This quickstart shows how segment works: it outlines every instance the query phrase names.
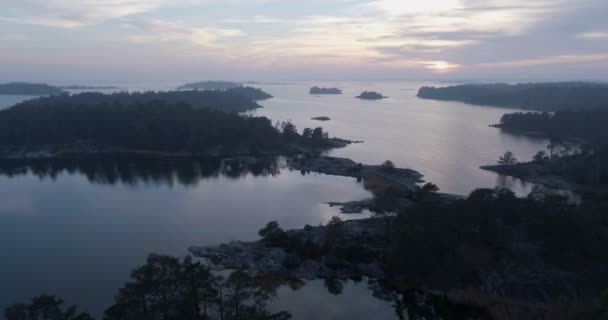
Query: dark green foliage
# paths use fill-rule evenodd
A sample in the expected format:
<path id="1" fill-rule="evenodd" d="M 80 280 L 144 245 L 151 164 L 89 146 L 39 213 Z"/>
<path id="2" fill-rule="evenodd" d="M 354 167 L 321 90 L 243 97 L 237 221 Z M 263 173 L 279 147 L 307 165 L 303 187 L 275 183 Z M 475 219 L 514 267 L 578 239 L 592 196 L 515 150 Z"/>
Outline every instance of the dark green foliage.
<path id="1" fill-rule="evenodd" d="M 512 113 L 503 115 L 498 126 L 503 129 L 518 132 L 538 132 L 552 138 L 567 138 L 576 137 L 585 139 L 591 143 L 608 144 L 608 132 L 605 128 L 605 125 L 608 121 L 608 108 L 595 108 L 597 109 L 573 110 L 567 110 L 559 111 L 553 114 L 545 113 Z"/>
<path id="2" fill-rule="evenodd" d="M 510 151 L 506 151 L 503 156 L 500 157 L 497 164 L 510 165 L 517 163 L 517 160 L 513 153 Z"/>
<path id="3" fill-rule="evenodd" d="M 72 306 L 67 308 L 63 308 L 64 302 L 63 300 L 51 295 L 41 295 L 32 298 L 28 304 L 18 303 L 7 307 L 4 312 L 4 317 L 8 320 L 93 320 L 92 316 L 85 312 L 78 312 L 76 307 Z"/>
<path id="4" fill-rule="evenodd" d="M 60 95 L 66 92 L 56 87 L 50 86 L 46 84 L 22 83 L 8 83 L 4 84 L 0 84 L 0 95 Z"/>
<path id="5" fill-rule="evenodd" d="M 128 149 L 151 150 L 170 152 L 203 152 L 220 146 L 225 150 L 246 146 L 253 148 L 260 148 L 276 146 L 282 142 L 282 138 L 267 118 L 242 117 L 237 115 L 204 109 L 192 108 L 182 104 L 172 105 L 159 101 L 126 106 L 119 104 L 91 105 L 77 105 L 55 102 L 49 105 L 20 105 L 0 112 L 0 140 L 4 145 L 28 146 L 64 144 L 86 141 L 90 144 Z"/>
<path id="6" fill-rule="evenodd" d="M 154 319 L 173 320 L 228 319 L 232 320 L 259 319 L 288 319 L 290 315 L 284 312 L 273 314 L 267 310 L 267 302 L 276 296 L 276 288 L 265 283 L 241 270 L 235 271 L 226 279 L 213 275 L 207 267 L 187 257 L 181 263 L 177 258 L 157 255 L 150 255 L 146 264 L 134 270 L 131 275 L 132 281 L 127 283 L 119 292 L 116 298 L 116 303 L 105 311 L 104 320 L 123 320 Z"/>
<path id="7" fill-rule="evenodd" d="M 567 82 L 565 83 L 531 83 L 511 85 L 507 84 L 475 84 L 452 86 L 442 88 L 430 87 L 422 87 L 418 93 L 418 97 L 428 99 L 456 101 L 479 105 L 485 105 L 544 111 L 555 111 L 567 109 L 579 109 L 604 108 L 608 107 L 608 85 L 595 83 Z"/>
<path id="8" fill-rule="evenodd" d="M 466 199 L 450 203 L 428 202 L 418 203 L 404 209 L 398 214 L 393 223 L 386 263 L 387 270 L 396 275 L 402 275 L 426 285 L 435 285 L 442 288 L 452 288 L 474 283 L 482 271 L 492 270 L 497 262 L 510 254 L 510 244 L 523 241 L 536 248 L 544 263 L 562 268 L 580 268 L 584 264 L 608 265 L 608 253 L 603 249 L 608 243 L 608 221 L 604 216 L 605 208 L 598 204 L 572 205 L 563 197 L 549 194 L 537 188 L 528 198 L 517 198 L 511 191 L 504 189 L 477 189 Z M 597 286 L 607 285 L 597 282 Z"/>
<path id="9" fill-rule="evenodd" d="M 279 225 L 277 221 L 271 221 L 263 228 L 259 230 L 258 234 L 269 244 L 274 245 L 278 245 L 282 243 L 287 239 L 287 235 L 283 229 Z"/>
<path id="10" fill-rule="evenodd" d="M 295 269 L 299 267 L 301 263 L 301 260 L 299 256 L 294 254 L 288 254 L 284 259 L 282 263 L 284 267 L 290 270 L 291 270 Z"/>
<path id="11" fill-rule="evenodd" d="M 9 145 L 23 147 L 78 144 L 90 147 L 106 147 L 124 149 L 131 151 L 149 151 L 216 154 L 231 154 L 235 152 L 254 153 L 261 150 L 281 151 L 286 149 L 287 144 L 309 147 L 326 148 L 332 146 L 321 128 L 315 129 L 309 139 L 299 135 L 292 124 L 285 124 L 282 133 L 273 127 L 269 119 L 261 117 L 245 117 L 234 114 L 215 111 L 205 108 L 196 108 L 180 103 L 173 104 L 161 99 L 176 100 L 169 96 L 185 94 L 180 92 L 173 93 L 125 94 L 107 95 L 92 93 L 73 96 L 60 96 L 29 101 L 0 112 L 0 140 L 4 146 Z M 205 98 L 196 96 L 205 92 L 185 92 L 200 100 L 199 104 L 205 104 Z M 227 108 L 236 107 L 229 101 L 223 101 L 216 107 L 221 109 L 225 102 Z M 217 93 L 238 96 L 229 93 Z"/>

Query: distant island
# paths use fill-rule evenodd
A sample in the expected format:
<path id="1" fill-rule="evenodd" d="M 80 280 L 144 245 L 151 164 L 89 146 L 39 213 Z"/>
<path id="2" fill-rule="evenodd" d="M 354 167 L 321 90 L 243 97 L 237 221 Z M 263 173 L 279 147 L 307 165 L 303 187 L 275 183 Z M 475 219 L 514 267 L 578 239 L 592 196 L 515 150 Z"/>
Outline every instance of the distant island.
<path id="1" fill-rule="evenodd" d="M 68 90 L 103 90 L 120 89 L 119 87 L 111 86 L 93 86 L 75 85 L 71 85 L 69 86 L 62 86 L 58 87 L 59 89 Z"/>
<path id="2" fill-rule="evenodd" d="M 310 89 L 310 94 L 342 94 L 342 90 L 341 90 L 337 88 L 321 88 L 317 86 L 315 86 Z"/>
<path id="3" fill-rule="evenodd" d="M 417 96 L 424 99 L 429 99 L 451 101 L 458 101 L 471 104 L 552 112 L 567 109 L 583 109 L 604 108 L 608 107 L 608 84 L 576 82 L 565 82 L 561 83 L 539 83 L 505 84 L 501 83 L 491 84 L 472 84 L 442 87 L 424 87 L 420 88 Z"/>
<path id="4" fill-rule="evenodd" d="M 381 99 L 388 98 L 377 92 L 369 91 L 364 91 L 358 96 L 356 98 L 364 100 L 379 100 Z"/>
<path id="5" fill-rule="evenodd" d="M 324 116 L 319 116 L 321 117 L 314 117 L 310 119 L 312 120 L 323 121 L 327 121 L 332 120 L 328 117 Z"/>
<path id="6" fill-rule="evenodd" d="M 226 90 L 234 88 L 237 88 L 242 86 L 240 83 L 223 81 L 202 81 L 200 82 L 188 83 L 178 87 L 177 90 Z"/>
<path id="7" fill-rule="evenodd" d="M 47 84 L 31 83 L 17 82 L 12 83 L 0 84 L 0 95 L 58 95 L 62 94 L 66 92 L 56 87 L 51 86 Z"/>

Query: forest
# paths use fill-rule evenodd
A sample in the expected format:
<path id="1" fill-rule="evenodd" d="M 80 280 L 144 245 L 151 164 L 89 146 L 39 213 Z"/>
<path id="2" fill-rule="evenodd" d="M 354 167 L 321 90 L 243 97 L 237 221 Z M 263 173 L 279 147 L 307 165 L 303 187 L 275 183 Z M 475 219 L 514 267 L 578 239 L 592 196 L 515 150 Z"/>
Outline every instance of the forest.
<path id="1" fill-rule="evenodd" d="M 244 88 L 237 88 L 225 91 L 216 90 L 214 91 L 207 90 L 203 91 L 178 91 L 158 92 L 154 91 L 142 92 L 122 92 L 107 94 L 96 92 L 89 92 L 72 95 L 65 94 L 39 98 L 25 101 L 18 104 L 13 107 L 17 109 L 26 108 L 31 108 L 47 106 L 53 107 L 66 105 L 75 106 L 118 105 L 126 105 L 143 104 L 160 101 L 163 101 L 169 104 L 175 104 L 179 103 L 186 104 L 194 108 L 204 108 L 227 112 L 244 112 L 262 107 L 255 101 L 266 99 L 272 96 L 258 89 L 246 87 Z"/>
<path id="2" fill-rule="evenodd" d="M 500 83 L 492 84 L 472 84 L 443 87 L 420 87 L 417 97 L 427 99 L 454 101 L 458 101 L 471 104 L 492 106 L 549 112 L 568 109 L 583 109 L 606 108 L 608 104 L 608 84 L 577 82 L 565 82 L 561 83 L 533 83 L 509 84 Z"/>
<path id="3" fill-rule="evenodd" d="M 306 129 L 300 134 L 290 122 L 273 125 L 269 119 L 262 117 L 252 117 L 218 111 L 233 98 L 251 104 L 255 103 L 239 95 L 227 92 L 211 91 L 206 92 L 186 92 L 186 97 L 194 98 L 209 95 L 210 100 L 199 100 L 198 107 L 179 102 L 170 102 L 178 99 L 184 93 L 178 92 L 169 93 L 119 94 L 107 95 L 91 93 L 73 96 L 61 96 L 39 99 L 22 103 L 0 112 L 0 140 L 5 151 L 15 148 L 33 148 L 54 145 L 82 144 L 86 147 L 99 147 L 138 151 L 156 151 L 170 153 L 210 154 L 227 155 L 236 153 L 249 154 L 265 151 L 279 153 L 291 147 L 324 149 L 331 147 L 332 143 L 322 128 Z M 169 102 L 153 99 L 168 96 Z M 217 98 L 228 95 L 228 102 Z M 199 106 L 212 105 L 214 110 Z"/>

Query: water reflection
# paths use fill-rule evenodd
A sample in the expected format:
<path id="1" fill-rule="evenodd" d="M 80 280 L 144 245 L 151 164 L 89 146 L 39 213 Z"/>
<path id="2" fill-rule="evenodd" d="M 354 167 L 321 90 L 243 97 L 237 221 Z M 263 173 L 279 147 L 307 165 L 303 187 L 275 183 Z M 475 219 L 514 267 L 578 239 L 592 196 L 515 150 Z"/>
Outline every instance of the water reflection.
<path id="1" fill-rule="evenodd" d="M 487 313 L 479 308 L 451 302 L 443 295 L 434 294 L 421 290 L 408 289 L 399 291 L 395 290 L 391 282 L 368 278 L 364 278 L 344 280 L 335 278 L 310 281 L 303 286 L 294 287 L 290 284 L 279 289 L 279 299 L 272 304 L 272 308 L 277 310 L 284 308 L 294 315 L 294 319 L 388 319 L 409 320 L 422 319 L 477 319 L 481 320 L 490 319 Z M 301 304 L 291 304 L 287 301 L 301 301 Z"/>
<path id="2" fill-rule="evenodd" d="M 247 157 L 223 159 L 212 158 L 198 159 L 166 159 L 143 157 L 98 156 L 94 157 L 60 159 L 10 160 L 0 160 L 0 174 L 9 178 L 31 174 L 40 178 L 55 180 L 64 173 L 85 176 L 90 183 L 112 185 L 121 184 L 132 186 L 143 184 L 150 185 L 167 185 L 171 186 L 177 183 L 184 186 L 198 186 L 203 179 L 217 178 L 221 176 L 233 179 L 238 179 L 248 175 L 259 176 L 275 176 L 280 174 L 280 169 L 285 167 L 283 160 L 275 157 L 259 158 Z"/>

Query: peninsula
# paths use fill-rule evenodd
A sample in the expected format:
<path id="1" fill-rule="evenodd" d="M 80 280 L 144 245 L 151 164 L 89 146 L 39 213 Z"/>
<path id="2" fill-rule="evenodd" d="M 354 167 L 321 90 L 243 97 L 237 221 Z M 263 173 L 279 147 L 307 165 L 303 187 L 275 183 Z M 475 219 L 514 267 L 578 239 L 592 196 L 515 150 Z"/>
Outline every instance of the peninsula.
<path id="1" fill-rule="evenodd" d="M 532 83 L 510 84 L 499 83 L 487 84 L 471 84 L 442 87 L 423 87 L 419 89 L 417 96 L 424 99 L 465 102 L 469 104 L 552 112 L 567 109 L 583 109 L 608 108 L 608 84 L 598 83 L 572 82 L 563 82 L 561 83 Z"/>

